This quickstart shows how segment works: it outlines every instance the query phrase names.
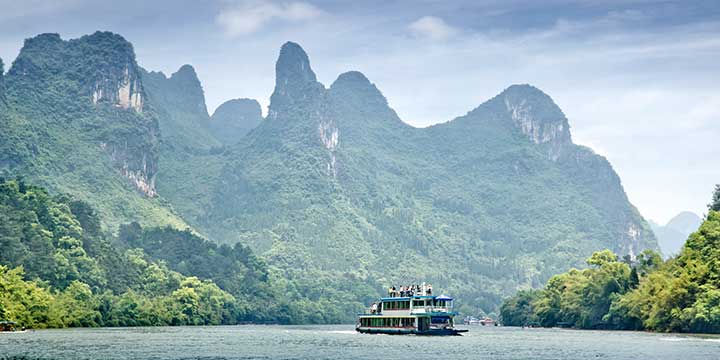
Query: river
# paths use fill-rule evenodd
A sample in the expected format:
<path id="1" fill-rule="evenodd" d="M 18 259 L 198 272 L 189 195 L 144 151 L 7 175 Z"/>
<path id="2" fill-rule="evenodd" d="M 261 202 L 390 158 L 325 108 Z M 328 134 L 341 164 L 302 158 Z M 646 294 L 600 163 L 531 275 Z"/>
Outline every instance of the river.
<path id="1" fill-rule="evenodd" d="M 247 325 L 241 326 L 126 328 L 69 329 L 43 330 L 21 333 L 0 333 L 0 359 L 278 359 L 419 359 L 664 359 L 720 359 L 720 337 L 636 332 L 585 331 L 560 329 L 529 329 L 497 327 L 469 327 L 470 332 L 458 337 L 436 337 L 369 335 L 356 333 L 351 325 L 321 326 L 266 326 Z"/>

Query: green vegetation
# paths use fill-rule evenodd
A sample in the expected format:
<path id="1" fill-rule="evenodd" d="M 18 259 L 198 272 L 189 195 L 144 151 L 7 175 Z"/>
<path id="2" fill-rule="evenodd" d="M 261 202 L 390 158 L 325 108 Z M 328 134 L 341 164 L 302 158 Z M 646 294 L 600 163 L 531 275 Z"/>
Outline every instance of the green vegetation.
<path id="1" fill-rule="evenodd" d="M 139 72 L 131 44 L 118 35 L 104 32 L 97 33 L 65 42 L 56 34 L 43 34 L 28 40 L 5 77 L 6 107 L 0 107 L 0 174 L 9 177 L 20 174 L 33 182 L 59 193 L 69 194 L 90 204 L 100 212 L 104 226 L 114 232 L 120 223 L 136 220 L 148 225 L 172 225 L 183 229 L 186 225 L 162 200 L 153 196 L 155 176 L 158 164 L 159 132 L 156 114 L 150 106 L 124 108 L 122 104 L 131 94 L 144 98 L 144 90 L 139 82 Z M 129 94 L 123 97 L 120 89 L 124 86 L 129 87 Z"/>
<path id="2" fill-rule="evenodd" d="M 182 275 L 167 268 L 164 264 L 154 262 L 140 249 L 131 249 L 121 252 L 113 246 L 107 236 L 100 232 L 100 220 L 94 210 L 85 203 L 64 196 L 52 197 L 42 188 L 28 185 L 22 180 L 1 181 L 0 189 L 0 264 L 0 317 L 12 319 L 27 327 L 110 326 L 206 324 L 234 323 L 243 319 L 244 314 L 236 308 L 237 302 L 232 296 L 210 281 Z"/>
<path id="3" fill-rule="evenodd" d="M 215 137 L 226 145 L 233 145 L 240 141 L 246 134 L 258 126 L 262 121 L 262 114 L 260 105 L 256 100 L 250 99 L 233 99 L 225 102 L 216 109 L 211 118 L 209 125 L 209 129 Z"/>
<path id="4" fill-rule="evenodd" d="M 100 32 L 65 42 L 53 33 L 28 39 L 4 80 L 6 102 L 0 105 L 0 176 L 22 175 L 31 182 L 78 200 L 54 202 L 77 205 L 70 212 L 79 222 L 83 214 L 97 212 L 91 231 L 81 222 L 81 232 L 69 228 L 66 240 L 54 234 L 39 247 L 18 247 L 8 270 L 24 264 L 25 277 L 55 296 L 77 280 L 90 287 L 93 297 L 110 290 L 114 297 L 128 293 L 154 301 L 173 294 L 185 279 L 196 276 L 233 297 L 232 321 L 347 322 L 389 284 L 431 282 L 439 290 L 456 296 L 464 314 L 496 311 L 503 298 L 520 288 L 538 286 L 603 247 L 624 255 L 658 247 L 648 225 L 629 202 L 611 165 L 592 151 L 571 143 L 568 120 L 550 97 L 530 85 L 513 86 L 466 115 L 440 125 L 418 130 L 402 122 L 379 90 L 361 72 L 342 73 L 329 89 L 317 82 L 305 52 L 296 44 L 286 43 L 276 65 L 277 79 L 267 119 L 260 121 L 257 103 L 244 100 L 247 124 L 234 118 L 243 109 L 227 106 L 209 119 L 199 78 L 188 64 L 169 77 L 140 69 L 130 44 L 118 35 Z M 155 293 L 142 292 L 140 270 L 107 271 L 118 268 L 133 269 L 140 260 L 177 280 L 177 286 Z M 39 263 L 21 260 L 32 255 Z"/>
<path id="5" fill-rule="evenodd" d="M 192 224 L 213 239 L 225 243 L 244 242 L 266 258 L 268 263 L 301 278 L 314 271 L 349 276 L 357 273 L 385 284 L 429 281 L 457 298 L 464 314 L 496 311 L 503 298 L 524 286 L 539 286 L 553 275 L 582 264 L 583 259 L 599 249 L 608 248 L 623 254 L 658 248 L 650 228 L 627 199 L 618 178 L 605 159 L 571 142 L 566 118 L 548 96 L 532 86 L 514 86 L 461 118 L 425 129 L 414 128 L 402 122 L 377 87 L 358 71 L 341 74 L 328 90 L 316 81 L 304 51 L 294 43 L 284 46 L 277 64 L 276 88 L 266 120 L 223 154 L 225 162 L 217 180 L 211 180 L 211 191 L 204 193 L 206 208 L 191 210 L 199 221 Z M 524 126 L 548 130 L 538 138 L 523 132 Z M 177 208 L 182 215 L 188 210 Z"/>
<path id="6" fill-rule="evenodd" d="M 343 286 L 318 276 L 315 283 L 294 282 L 268 266 L 243 245 L 217 246 L 188 231 L 181 231 L 171 228 L 142 228 L 137 222 L 123 226 L 118 238 L 102 233 L 97 213 L 85 203 L 65 196 L 50 196 L 44 189 L 29 185 L 20 179 L 0 182 L 0 306 L 0 317 L 14 320 L 26 327 L 111 326 L 232 324 L 242 322 L 317 323 L 336 323 L 348 320 L 348 314 L 355 314 L 374 292 L 362 283 L 347 281 Z M 364 286 L 365 296 L 360 299 L 350 298 L 349 286 Z M 341 306 L 330 300 L 338 298 L 346 302 Z"/>
<path id="7" fill-rule="evenodd" d="M 627 258 L 620 260 L 611 252 L 607 250 L 593 254 L 588 260 L 589 269 L 571 271 L 552 277 L 542 290 L 523 291 L 505 301 L 501 307 L 501 316 L 506 325 L 570 326 L 587 329 L 591 328 L 687 332 L 720 333 L 720 213 L 713 208 L 720 193 L 720 188 L 716 188 L 708 215 L 698 231 L 691 234 L 678 256 L 663 263 L 658 254 L 647 251 L 640 254 L 634 262 Z"/>
<path id="8" fill-rule="evenodd" d="M 716 185 L 712 200 L 710 204 L 708 206 L 710 211 L 720 211 L 720 184 Z"/>

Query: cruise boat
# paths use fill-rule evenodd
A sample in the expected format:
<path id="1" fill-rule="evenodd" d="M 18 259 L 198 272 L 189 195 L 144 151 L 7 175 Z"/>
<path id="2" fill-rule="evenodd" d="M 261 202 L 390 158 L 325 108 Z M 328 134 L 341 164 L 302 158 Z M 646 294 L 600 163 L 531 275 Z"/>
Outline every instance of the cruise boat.
<path id="1" fill-rule="evenodd" d="M 445 295 L 434 296 L 430 294 L 425 285 L 418 287 L 418 291 L 390 291 L 390 296 L 382 298 L 364 313 L 358 314 L 358 320 L 355 330 L 361 333 L 378 334 L 404 334 L 427 335 L 458 335 L 469 330 L 455 329 L 454 324 L 454 316 L 458 314 L 453 311 L 453 298 Z"/>

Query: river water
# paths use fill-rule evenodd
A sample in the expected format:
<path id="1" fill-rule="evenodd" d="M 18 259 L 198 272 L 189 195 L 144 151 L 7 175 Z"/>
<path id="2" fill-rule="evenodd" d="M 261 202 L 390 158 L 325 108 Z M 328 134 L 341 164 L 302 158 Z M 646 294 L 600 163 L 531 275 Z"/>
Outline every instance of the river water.
<path id="1" fill-rule="evenodd" d="M 498 359 L 720 359 L 720 337 L 630 332 L 586 331 L 558 329 L 531 329 L 470 326 L 470 332 L 458 337 L 437 337 L 370 335 L 356 333 L 351 325 L 323 326 L 248 326 L 124 328 L 40 330 L 22 333 L 0 333 L 0 359 L 258 359 Z"/>

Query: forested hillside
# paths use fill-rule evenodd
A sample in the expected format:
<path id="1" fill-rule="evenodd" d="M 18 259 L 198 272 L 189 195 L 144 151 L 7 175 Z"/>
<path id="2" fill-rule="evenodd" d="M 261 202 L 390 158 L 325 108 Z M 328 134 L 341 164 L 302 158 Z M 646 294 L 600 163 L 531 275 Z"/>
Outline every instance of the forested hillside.
<path id="1" fill-rule="evenodd" d="M 95 206 L 110 227 L 115 229 L 123 221 L 137 220 L 147 224 L 171 224 L 183 228 L 184 222 L 157 198 L 156 175 L 158 168 L 159 131 L 157 116 L 148 104 L 133 50 L 132 45 L 118 35 L 105 32 L 98 33 L 67 41 L 56 34 L 43 34 L 27 40 L 5 77 L 6 104 L 0 114 L 0 173 L 9 176 L 21 175 L 55 191 L 70 194 Z"/>
<path id="2" fill-rule="evenodd" d="M 100 230 L 100 220 L 95 211 L 84 202 L 62 196 L 52 197 L 44 189 L 29 185 L 21 180 L 1 180 L 0 186 L 0 318 L 13 320 L 26 327 L 111 326 L 204 324 L 234 323 L 246 316 L 242 303 L 210 281 L 184 276 L 167 268 L 164 264 L 154 262 L 140 249 L 118 250 Z"/>
<path id="3" fill-rule="evenodd" d="M 413 128 L 400 120 L 380 91 L 361 72 L 342 73 L 328 90 L 316 80 L 306 53 L 297 44 L 289 43 L 282 47 L 276 67 L 277 77 L 267 119 L 224 155 L 228 160 L 211 194 L 205 220 L 197 225 L 220 242 L 243 241 L 267 256 L 269 262 L 300 278 L 308 268 L 329 272 L 368 274 L 386 283 L 424 280 L 443 285 L 444 290 L 459 296 L 467 311 L 492 310 L 520 285 L 538 285 L 599 249 L 610 248 L 620 253 L 634 255 L 657 246 L 649 227 L 627 199 L 618 178 L 607 161 L 590 150 L 572 144 L 566 117 L 547 95 L 528 85 L 514 86 L 461 118 L 425 129 Z"/>
<path id="4" fill-rule="evenodd" d="M 188 230 L 182 231 L 171 228 L 144 228 L 135 223 L 122 226 L 118 237 L 102 232 L 98 215 L 87 203 L 64 195 L 52 196 L 44 189 L 26 184 L 23 180 L 2 180 L 0 184 L 0 318 L 14 320 L 26 327 L 35 327 L 233 324 L 244 322 L 297 323 L 329 323 L 346 322 L 375 295 L 374 287 L 350 279 L 341 283 L 319 277 L 312 283 L 295 282 L 285 278 L 282 273 L 270 268 L 249 249 L 241 244 L 219 246 L 202 239 Z M 323 314 L 316 314 L 318 306 L 324 309 Z"/>
<path id="5" fill-rule="evenodd" d="M 589 269 L 572 271 L 552 277 L 542 290 L 523 291 L 505 301 L 501 308 L 502 321 L 507 325 L 571 326 L 581 328 L 592 328 L 686 332 L 720 333 L 720 185 L 715 191 L 708 215 L 698 230 L 689 236 L 679 255 L 663 262 L 657 253 L 645 252 L 635 260 L 628 258 L 620 259 L 608 250 L 594 254 L 588 259 Z"/>
<path id="6" fill-rule="evenodd" d="M 0 171 L 9 178 L 20 175 L 59 194 L 67 194 L 90 204 L 99 214 L 100 228 L 112 234 L 131 234 L 137 221 L 144 230 L 120 244 L 148 245 L 147 255 L 187 277 L 202 271 L 187 259 L 205 263 L 204 255 L 169 251 L 167 243 L 192 241 L 198 254 L 223 254 L 220 263 L 237 261 L 248 246 L 267 267 L 266 276 L 240 267 L 233 271 L 256 280 L 266 278 L 287 295 L 284 306 L 301 314 L 297 321 L 351 321 L 355 309 L 392 283 L 431 282 L 439 289 L 457 296 L 464 312 L 495 311 L 503 298 L 521 287 L 540 286 L 552 275 L 583 264 L 582 260 L 603 247 L 631 257 L 658 246 L 646 222 L 629 202 L 618 177 L 606 159 L 572 142 L 568 119 L 548 95 L 530 85 L 514 85 L 458 119 L 420 130 L 401 121 L 377 87 L 356 70 L 341 74 L 329 88 L 318 82 L 306 52 L 297 44 L 285 43 L 276 64 L 276 84 L 266 119 L 262 119 L 255 100 L 229 101 L 209 117 L 200 80 L 192 67 L 186 64 L 171 76 L 144 70 L 136 63 L 132 46 L 119 35 L 100 32 L 72 40 L 63 40 L 56 34 L 44 34 L 28 40 L 5 77 L 0 112 Z M 202 268 L 203 274 L 228 289 L 242 289 L 222 277 L 235 275 Z M 306 310 L 322 304 L 327 318 L 318 319 Z M 275 297 L 258 283 L 257 295 Z M 230 246 L 214 248 L 201 237 Z M 163 238 L 162 246 L 152 241 Z"/>

